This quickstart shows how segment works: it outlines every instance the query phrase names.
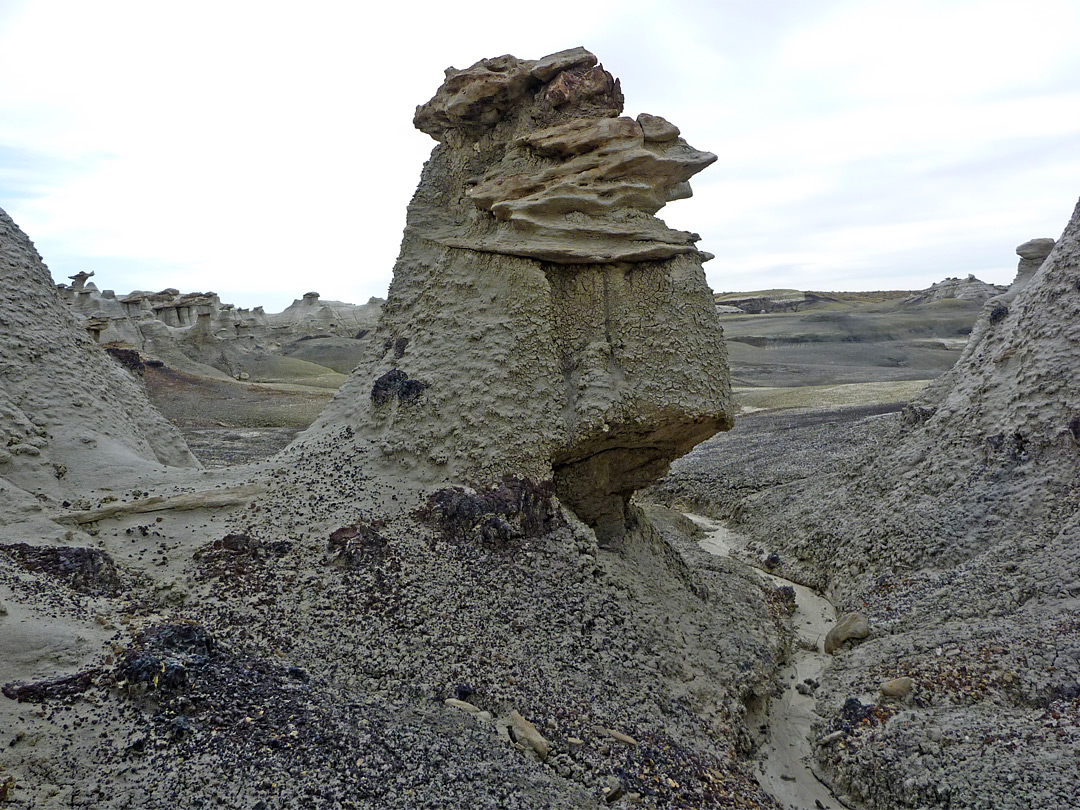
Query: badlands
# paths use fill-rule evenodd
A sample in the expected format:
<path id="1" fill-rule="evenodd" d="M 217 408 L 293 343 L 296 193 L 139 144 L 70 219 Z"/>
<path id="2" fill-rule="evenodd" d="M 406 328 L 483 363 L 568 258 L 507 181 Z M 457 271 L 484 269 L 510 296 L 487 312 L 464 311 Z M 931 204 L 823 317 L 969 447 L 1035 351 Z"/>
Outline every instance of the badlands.
<path id="1" fill-rule="evenodd" d="M 532 61 L 503 56 L 452 70 L 413 122 L 438 142 L 419 179 L 388 298 L 357 307 L 307 294 L 281 314 L 229 307 L 211 293 L 103 293 L 83 274 L 57 285 L 26 235 L 0 211 L 0 803 L 33 808 L 1080 808 L 1080 542 L 1077 527 L 1080 206 L 1060 238 L 1027 241 L 1011 288 L 952 278 L 921 292 L 858 294 L 789 291 L 712 295 L 694 234 L 670 229 L 654 215 L 714 160 L 658 115 L 622 116 L 622 88 L 591 53 L 579 47 Z"/>

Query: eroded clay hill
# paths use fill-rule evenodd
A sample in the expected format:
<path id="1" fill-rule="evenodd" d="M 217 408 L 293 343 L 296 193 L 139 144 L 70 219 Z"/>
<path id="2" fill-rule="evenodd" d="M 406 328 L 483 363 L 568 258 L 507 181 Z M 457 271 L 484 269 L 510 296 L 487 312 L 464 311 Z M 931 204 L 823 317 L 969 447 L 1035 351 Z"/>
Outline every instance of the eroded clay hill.
<path id="1" fill-rule="evenodd" d="M 850 422 L 835 413 L 777 430 L 765 424 L 736 451 L 706 445 L 679 462 L 660 488 L 669 500 L 696 503 L 728 518 L 751 538 L 756 550 L 776 570 L 826 589 L 841 612 L 856 611 L 866 620 L 869 638 L 837 653 L 815 693 L 817 706 L 815 758 L 834 791 L 868 807 L 1050 808 L 1080 806 L 1076 753 L 1080 738 L 1080 389 L 1080 205 L 1058 241 L 1040 238 L 1020 245 L 1018 278 L 1009 290 L 987 301 L 958 363 L 899 414 Z M 890 681 L 904 684 L 903 695 L 888 694 Z"/>
<path id="2" fill-rule="evenodd" d="M 896 432 L 868 465 L 851 471 L 841 494 L 860 503 L 873 498 L 880 508 L 866 511 L 867 517 L 842 529 L 847 549 L 860 552 L 847 566 L 852 574 L 865 567 L 957 563 L 981 552 L 1006 534 L 1054 536 L 1077 510 L 1080 467 L 1080 392 L 1075 375 L 1080 359 L 1080 207 L 1056 244 L 1050 239 L 1033 240 L 1017 248 L 1021 258 L 1017 281 L 1003 294 L 987 301 L 958 362 L 905 409 Z"/>
<path id="3" fill-rule="evenodd" d="M 690 195 L 688 179 L 716 158 L 687 146 L 675 126 L 656 116 L 621 117 L 623 100 L 618 81 L 580 47 L 535 61 L 506 56 L 481 61 L 464 70 L 449 70 L 436 96 L 416 110 L 415 125 L 438 141 L 410 206 L 403 243 L 377 337 L 382 353 L 361 365 L 309 433 L 308 443 L 346 424 L 377 451 L 373 460 L 425 481 L 496 481 L 508 474 L 555 482 L 559 496 L 603 536 L 622 534 L 628 496 L 666 471 L 669 462 L 732 421 L 723 341 L 693 234 L 672 230 L 653 215 L 668 201 Z"/>
<path id="4" fill-rule="evenodd" d="M 96 345 L 61 299 L 44 264 L 30 241 L 4 212 L 0 210 L 0 476 L 25 490 L 55 495 L 100 483 L 117 469 L 154 465 L 199 466 L 176 429 L 152 408 L 140 384 Z"/>

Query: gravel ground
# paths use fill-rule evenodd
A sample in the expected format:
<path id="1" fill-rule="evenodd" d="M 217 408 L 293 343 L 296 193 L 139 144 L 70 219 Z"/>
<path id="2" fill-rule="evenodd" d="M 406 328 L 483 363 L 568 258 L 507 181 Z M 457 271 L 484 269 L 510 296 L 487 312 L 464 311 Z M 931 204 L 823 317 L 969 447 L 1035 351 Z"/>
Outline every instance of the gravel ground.
<path id="1" fill-rule="evenodd" d="M 841 612 L 860 611 L 869 618 L 871 637 L 839 651 L 816 692 L 820 717 L 814 733 L 829 742 L 816 748 L 817 763 L 838 796 L 873 808 L 1080 808 L 1080 604 L 1080 525 L 1070 509 L 1076 493 L 1060 487 L 1058 464 L 1032 464 L 1010 477 L 988 470 L 951 489 L 935 490 L 933 478 L 895 502 L 896 482 L 876 463 L 904 428 L 895 414 L 866 416 L 851 411 L 750 417 L 674 464 L 670 475 L 647 494 L 655 500 L 708 512 L 753 538 L 746 560 L 759 565 L 771 554 L 775 572 L 825 590 Z M 884 698 L 878 687 L 896 677 L 911 677 L 914 688 L 905 699 Z"/>
<path id="2" fill-rule="evenodd" d="M 36 616 L 69 617 L 107 636 L 104 644 L 84 641 L 62 666 L 36 659 L 33 677 L 6 679 L 0 783 L 15 806 L 321 808 L 776 807 L 753 779 L 747 711 L 772 690 L 786 632 L 774 592 L 738 562 L 723 561 L 694 572 L 697 549 L 678 516 L 655 510 L 620 551 L 602 551 L 591 534 L 537 487 L 509 484 L 485 494 L 460 491 L 418 513 L 408 493 L 383 491 L 385 510 L 371 482 L 352 474 L 335 481 L 311 456 L 276 466 L 265 492 L 234 513 L 195 511 L 121 515 L 89 526 L 98 554 L 79 557 L 119 572 L 108 593 L 74 591 L 62 565 L 27 569 L 15 553 L 0 552 L 2 601 Z M 530 742 L 530 727 L 547 741 L 544 757 Z M 288 520 L 274 507 L 290 492 Z M 316 492 L 306 483 L 312 471 L 326 484 Z M 446 699 L 464 700 L 476 709 L 466 711 Z M 257 483 L 263 473 L 252 467 L 245 474 Z M 513 711 L 532 726 L 514 726 Z M 224 471 L 191 474 L 220 478 Z"/>

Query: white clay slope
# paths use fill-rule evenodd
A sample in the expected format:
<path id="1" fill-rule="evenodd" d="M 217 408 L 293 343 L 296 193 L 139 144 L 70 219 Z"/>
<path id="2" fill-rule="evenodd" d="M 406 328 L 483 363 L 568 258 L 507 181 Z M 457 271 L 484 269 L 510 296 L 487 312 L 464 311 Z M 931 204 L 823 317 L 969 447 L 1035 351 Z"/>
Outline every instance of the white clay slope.
<path id="1" fill-rule="evenodd" d="M 61 300 L 45 265 L 29 240 L 4 211 L 0 210 L 0 475 L 24 489 L 54 495 L 100 485 L 121 470 L 144 468 L 149 465 L 199 466 L 176 429 L 151 406 L 140 383 L 96 345 Z"/>

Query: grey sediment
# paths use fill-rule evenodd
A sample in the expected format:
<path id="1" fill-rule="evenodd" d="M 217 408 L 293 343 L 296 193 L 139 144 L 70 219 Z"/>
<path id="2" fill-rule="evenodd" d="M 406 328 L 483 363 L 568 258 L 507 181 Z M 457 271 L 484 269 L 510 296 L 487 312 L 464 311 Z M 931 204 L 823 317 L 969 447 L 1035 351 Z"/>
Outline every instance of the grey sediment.
<path id="1" fill-rule="evenodd" d="M 792 617 L 793 641 L 790 656 L 779 673 L 781 693 L 767 704 L 760 713 L 758 728 L 764 731 L 756 777 L 761 787 L 787 810 L 819 810 L 843 805 L 818 778 L 813 767 L 813 743 L 811 729 L 815 713 L 815 699 L 807 684 L 819 682 L 831 659 L 823 650 L 823 638 L 835 620 L 836 610 L 830 601 L 813 589 L 759 569 L 755 569 L 761 577 L 779 586 L 793 588 L 795 597 L 795 610 Z M 707 532 L 698 544 L 706 551 L 719 556 L 729 556 L 733 548 L 744 548 L 747 540 L 721 522 L 691 513 L 684 514 Z M 796 687 L 803 684 L 805 693 Z"/>

